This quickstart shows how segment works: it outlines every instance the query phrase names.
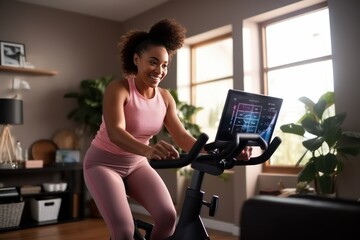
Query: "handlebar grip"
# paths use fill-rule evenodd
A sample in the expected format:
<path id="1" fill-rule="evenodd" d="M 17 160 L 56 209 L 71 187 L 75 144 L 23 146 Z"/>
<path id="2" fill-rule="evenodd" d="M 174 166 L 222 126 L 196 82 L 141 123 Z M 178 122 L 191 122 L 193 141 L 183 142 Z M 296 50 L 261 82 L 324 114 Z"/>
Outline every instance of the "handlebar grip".
<path id="1" fill-rule="evenodd" d="M 189 152 L 189 153 L 185 154 L 181 157 L 177 159 L 172 159 L 154 160 L 150 160 L 149 162 L 152 167 L 156 169 L 173 168 L 180 168 L 190 164 L 192 161 L 196 159 L 196 158 L 202 150 L 209 138 L 207 134 L 203 133 L 201 133 L 197 140 L 192 147 Z"/>
<path id="2" fill-rule="evenodd" d="M 257 134 L 247 133 L 238 133 L 236 136 L 237 140 L 241 143 L 242 142 L 246 142 L 246 145 L 251 146 L 258 146 L 263 150 L 267 149 L 268 148 L 268 144 L 267 143 L 261 136 Z M 228 141 L 216 140 L 215 142 L 209 143 L 205 145 L 204 149 L 207 151 L 211 151 L 217 149 L 223 149 L 229 145 L 230 141 Z"/>
<path id="3" fill-rule="evenodd" d="M 240 142 L 242 138 L 243 139 L 246 141 L 248 141 L 247 145 L 252 146 L 258 146 L 263 150 L 267 149 L 268 148 L 268 144 L 267 143 L 259 134 L 245 133 L 239 133 L 238 136 L 240 138 Z"/>
<path id="4" fill-rule="evenodd" d="M 281 138 L 277 137 L 274 137 L 274 138 L 265 151 L 260 155 L 259 156 L 250 158 L 248 161 L 237 161 L 236 160 L 235 165 L 255 165 L 263 163 L 267 161 L 272 155 L 276 150 L 281 143 L 282 142 Z"/>

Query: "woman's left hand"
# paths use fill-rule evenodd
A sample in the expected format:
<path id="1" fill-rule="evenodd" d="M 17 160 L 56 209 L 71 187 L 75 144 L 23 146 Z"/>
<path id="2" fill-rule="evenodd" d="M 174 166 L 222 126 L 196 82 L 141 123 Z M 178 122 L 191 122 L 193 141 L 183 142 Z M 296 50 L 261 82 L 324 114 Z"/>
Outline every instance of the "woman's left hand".
<path id="1" fill-rule="evenodd" d="M 252 154 L 252 147 L 248 146 L 246 146 L 242 151 L 236 158 L 237 160 L 248 161 L 250 158 Z"/>

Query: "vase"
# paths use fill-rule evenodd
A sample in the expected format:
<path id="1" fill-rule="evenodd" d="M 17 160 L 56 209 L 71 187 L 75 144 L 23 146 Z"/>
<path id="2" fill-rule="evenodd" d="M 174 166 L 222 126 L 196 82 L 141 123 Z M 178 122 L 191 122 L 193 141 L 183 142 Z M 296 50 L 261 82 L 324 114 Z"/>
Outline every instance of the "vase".
<path id="1" fill-rule="evenodd" d="M 330 175 L 319 175 L 314 178 L 314 185 L 315 193 L 319 195 L 326 196 L 334 198 L 336 197 L 336 186 L 337 174 L 332 174 Z"/>

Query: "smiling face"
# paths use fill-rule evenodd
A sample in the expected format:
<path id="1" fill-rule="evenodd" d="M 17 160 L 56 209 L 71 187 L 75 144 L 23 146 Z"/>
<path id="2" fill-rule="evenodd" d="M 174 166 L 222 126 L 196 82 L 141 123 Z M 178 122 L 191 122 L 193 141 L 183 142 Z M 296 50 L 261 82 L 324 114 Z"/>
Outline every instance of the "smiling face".
<path id="1" fill-rule="evenodd" d="M 149 88 L 156 88 L 162 80 L 163 80 L 167 73 L 168 69 L 169 56 L 167 51 L 164 47 L 160 46 L 151 46 L 146 50 L 141 53 L 141 55 L 135 54 L 134 57 L 134 62 L 138 69 L 136 77 L 137 81 L 137 86 L 139 91 L 148 89 Z"/>

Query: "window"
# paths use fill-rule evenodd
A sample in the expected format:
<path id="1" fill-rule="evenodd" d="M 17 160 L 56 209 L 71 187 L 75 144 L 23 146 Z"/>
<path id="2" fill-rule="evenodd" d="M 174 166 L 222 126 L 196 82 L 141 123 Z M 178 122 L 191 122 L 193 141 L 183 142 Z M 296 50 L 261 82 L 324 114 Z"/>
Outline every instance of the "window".
<path id="1" fill-rule="evenodd" d="M 283 134 L 279 128 L 283 124 L 297 121 L 305 112 L 304 106 L 298 99 L 303 96 L 307 96 L 315 102 L 321 95 L 327 91 L 334 91 L 333 82 L 331 41 L 328 8 L 322 4 L 265 22 L 260 25 L 262 30 L 263 38 L 263 65 L 264 89 L 266 94 L 283 98 L 284 100 L 282 109 L 278 119 L 276 135 L 281 137 L 283 141 L 279 148 L 270 160 L 265 167 L 265 171 L 271 171 L 271 167 L 278 166 L 286 166 L 294 167 L 299 158 L 304 152 L 302 145 L 303 138 L 289 134 Z"/>
<path id="2" fill-rule="evenodd" d="M 190 57 L 190 68 L 189 72 L 190 78 L 190 85 L 185 83 L 183 87 L 178 82 L 179 97 L 186 95 L 185 91 L 190 92 L 190 103 L 198 107 L 204 108 L 196 114 L 196 119 L 193 120 L 201 127 L 202 132 L 206 132 L 209 136 L 209 141 L 214 140 L 228 89 L 233 88 L 233 59 L 232 38 L 230 34 L 226 34 L 219 37 L 189 45 L 188 52 L 188 60 Z M 180 59 L 185 55 L 184 52 L 179 52 Z M 181 71 L 185 68 L 182 66 Z"/>

